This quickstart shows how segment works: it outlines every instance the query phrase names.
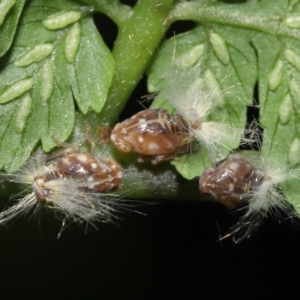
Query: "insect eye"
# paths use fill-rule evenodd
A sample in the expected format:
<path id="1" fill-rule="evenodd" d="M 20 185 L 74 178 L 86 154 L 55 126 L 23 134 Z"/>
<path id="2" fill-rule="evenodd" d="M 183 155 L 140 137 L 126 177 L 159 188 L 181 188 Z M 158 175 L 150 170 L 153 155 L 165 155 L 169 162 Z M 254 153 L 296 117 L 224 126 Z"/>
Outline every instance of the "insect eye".
<path id="1" fill-rule="evenodd" d="M 119 150 L 120 151 L 124 153 L 128 153 L 132 151 L 132 147 L 128 144 L 124 143 L 120 143 L 117 145 Z"/>

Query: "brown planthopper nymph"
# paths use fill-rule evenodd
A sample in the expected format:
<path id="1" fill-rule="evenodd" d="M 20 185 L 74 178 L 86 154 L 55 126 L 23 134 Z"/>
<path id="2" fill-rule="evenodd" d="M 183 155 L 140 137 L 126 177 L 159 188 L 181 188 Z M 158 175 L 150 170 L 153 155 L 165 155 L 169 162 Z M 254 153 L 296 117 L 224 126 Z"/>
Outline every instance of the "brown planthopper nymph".
<path id="1" fill-rule="evenodd" d="M 246 197 L 253 188 L 257 187 L 261 184 L 262 176 L 255 167 L 254 167 L 239 155 L 230 155 L 215 168 L 211 167 L 205 170 L 200 177 L 199 184 L 199 188 L 202 193 L 211 195 L 218 201 L 225 205 L 228 208 L 235 208 L 248 204 Z"/>
<path id="2" fill-rule="evenodd" d="M 61 158 L 56 162 L 54 162 L 51 166 L 55 171 L 57 175 L 61 178 L 67 179 L 72 178 L 83 179 L 84 183 L 82 188 L 86 190 L 86 191 L 98 193 L 104 192 L 108 192 L 120 186 L 122 179 L 122 171 L 120 166 L 111 157 L 103 161 L 96 157 L 86 153 L 71 153 Z"/>
<path id="3" fill-rule="evenodd" d="M 186 123 L 180 115 L 176 114 L 173 115 L 168 113 L 165 109 L 146 109 L 136 114 L 130 118 L 116 125 L 112 131 L 111 136 L 111 140 L 117 149 L 124 154 L 132 152 L 138 153 L 138 162 L 144 162 L 145 160 L 144 156 L 150 156 L 152 164 L 157 164 L 163 161 L 176 157 L 178 154 L 186 152 L 188 143 L 192 141 Z"/>
<path id="4" fill-rule="evenodd" d="M 95 149 L 93 144 L 91 154 L 85 153 L 81 153 L 76 146 L 64 143 L 58 143 L 66 149 L 59 150 L 51 155 L 47 156 L 41 151 L 37 151 L 36 153 L 21 170 L 11 174 L 2 173 L 1 176 L 4 180 L 29 185 L 29 191 L 28 188 L 22 192 L 23 197 L 18 194 L 12 198 L 16 203 L 0 213 L 0 224 L 5 224 L 16 217 L 31 212 L 35 213 L 42 207 L 46 207 L 52 209 L 59 218 L 63 220 L 63 225 L 66 221 L 75 222 L 86 222 L 89 224 L 93 224 L 98 221 L 103 222 L 109 222 L 117 218 L 115 214 L 119 210 L 126 209 L 121 200 L 118 200 L 114 195 L 104 194 L 118 188 L 121 184 L 123 175 L 121 167 L 111 158 L 104 161 L 99 158 L 93 153 Z M 93 141 L 90 137 L 88 141 Z"/>
<path id="5" fill-rule="evenodd" d="M 230 154 L 227 158 L 214 168 L 209 168 L 204 171 L 200 177 L 199 184 L 199 188 L 202 193 L 211 195 L 218 201 L 230 208 L 236 208 L 244 206 L 246 211 L 244 215 L 225 237 L 233 236 L 235 243 L 249 237 L 254 230 L 259 226 L 263 219 L 270 213 L 280 218 L 289 218 L 297 216 L 292 207 L 286 200 L 280 189 L 279 184 L 289 180 L 289 179 L 298 177 L 297 170 L 288 167 L 280 166 L 276 163 L 271 163 L 266 161 L 262 157 L 256 161 L 257 167 L 252 164 L 238 154 Z"/>

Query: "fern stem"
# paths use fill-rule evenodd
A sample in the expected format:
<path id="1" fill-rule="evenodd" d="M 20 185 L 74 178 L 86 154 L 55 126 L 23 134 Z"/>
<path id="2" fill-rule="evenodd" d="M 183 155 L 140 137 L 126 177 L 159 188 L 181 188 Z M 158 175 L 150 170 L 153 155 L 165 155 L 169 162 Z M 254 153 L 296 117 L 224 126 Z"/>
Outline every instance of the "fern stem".
<path id="1" fill-rule="evenodd" d="M 133 9 L 133 13 L 129 19 L 125 20 L 119 30 L 113 51 L 116 67 L 114 76 L 108 99 L 105 107 L 100 116 L 102 120 L 110 125 L 114 124 L 128 99 L 141 78 L 152 56 L 166 32 L 168 25 L 165 21 L 167 18 L 172 7 L 174 0 L 140 0 Z"/>

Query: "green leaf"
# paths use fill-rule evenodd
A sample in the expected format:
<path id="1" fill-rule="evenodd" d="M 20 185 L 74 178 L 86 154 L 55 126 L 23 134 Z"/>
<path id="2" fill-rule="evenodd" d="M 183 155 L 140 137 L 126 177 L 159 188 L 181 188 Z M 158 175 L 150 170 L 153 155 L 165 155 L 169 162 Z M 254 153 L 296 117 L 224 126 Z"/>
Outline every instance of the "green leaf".
<path id="1" fill-rule="evenodd" d="M 152 92 L 163 91 L 165 86 L 169 82 L 168 77 L 172 77 L 173 68 L 184 68 L 194 66 L 199 67 L 202 75 L 205 80 L 209 91 L 216 96 L 216 101 L 221 104 L 221 108 L 216 109 L 206 120 L 219 122 L 230 124 L 235 128 L 245 129 L 247 105 L 252 104 L 253 89 L 256 81 L 256 60 L 255 53 L 250 44 L 251 36 L 251 31 L 245 31 L 238 28 L 226 27 L 215 24 L 206 24 L 206 26 L 197 26 L 195 29 L 183 34 L 176 36 L 165 42 L 156 55 L 152 64 L 148 71 L 148 89 Z M 218 158 L 214 157 L 204 149 L 194 154 L 192 158 L 185 158 L 179 161 L 173 162 L 180 174 L 186 178 L 190 179 L 200 175 L 206 167 L 210 165 L 211 160 L 222 159 L 229 153 L 231 149 L 238 147 L 241 137 L 237 137 L 234 141 L 225 144 Z M 169 103 L 158 95 L 153 102 L 153 107 L 162 107 L 166 108 L 171 112 L 175 112 L 170 107 Z M 182 99 L 183 106 L 187 99 Z M 208 39 L 209 35 L 213 38 Z"/>
<path id="2" fill-rule="evenodd" d="M 74 97 L 80 110 L 85 114 L 90 109 L 99 112 L 104 105 L 112 78 L 114 66 L 112 56 L 100 37 L 86 8 L 72 1 L 64 1 L 54 0 L 49 7 L 49 2 L 42 0 L 35 0 L 24 10 L 14 42 L 9 52 L 1 58 L 0 83 L 0 166 L 10 172 L 18 169 L 28 158 L 34 147 L 41 141 L 43 149 L 46 153 L 56 146 L 53 136 L 64 142 L 70 135 L 74 127 L 75 117 L 75 110 Z M 51 30 L 47 29 L 43 24 L 45 20 L 50 24 Z M 82 16 L 79 20 L 78 15 Z"/>
<path id="3" fill-rule="evenodd" d="M 11 0 L 5 0 L 1 2 L 0 11 L 0 42 L 1 40 L 0 47 L 0 57 L 4 55 L 9 49 L 12 43 L 20 17 L 22 11 L 26 0 L 17 0 L 19 1 Z"/>
<path id="4" fill-rule="evenodd" d="M 114 61 L 109 51 L 100 36 L 91 19 L 83 19 L 81 32 L 82 32 L 81 40 L 76 59 L 74 64 L 69 64 L 69 71 L 71 75 L 72 89 L 78 105 L 82 113 L 86 114 L 89 108 L 93 109 L 96 112 L 100 112 L 105 103 L 109 88 L 112 81 L 114 66 Z"/>
<path id="5" fill-rule="evenodd" d="M 209 154 L 207 150 L 203 148 L 196 152 L 191 154 L 187 154 L 182 156 L 177 159 L 172 161 L 171 163 L 175 166 L 177 170 L 184 178 L 188 179 L 192 179 L 196 177 L 199 177 L 203 171 L 206 167 L 211 165 L 211 162 Z"/>

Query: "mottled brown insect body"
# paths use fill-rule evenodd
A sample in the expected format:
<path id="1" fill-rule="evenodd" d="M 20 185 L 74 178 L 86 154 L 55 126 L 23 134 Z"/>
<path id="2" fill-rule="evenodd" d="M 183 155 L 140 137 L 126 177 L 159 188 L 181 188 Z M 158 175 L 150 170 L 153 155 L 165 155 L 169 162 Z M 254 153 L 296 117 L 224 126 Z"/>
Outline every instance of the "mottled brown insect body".
<path id="1" fill-rule="evenodd" d="M 184 146 L 190 142 L 191 138 L 188 132 L 187 124 L 180 115 L 171 115 L 164 109 L 148 109 L 138 113 L 121 123 L 118 123 L 113 130 L 111 136 L 111 140 L 118 150 L 123 153 L 137 152 L 139 156 L 138 162 L 144 162 L 142 157 L 147 155 L 154 156 L 151 163 L 156 164 L 162 161 L 167 160 L 175 156 L 179 153 L 184 152 L 180 147 Z"/>
<path id="2" fill-rule="evenodd" d="M 212 195 L 217 200 L 229 208 L 235 208 L 247 204 L 253 190 L 261 185 L 264 180 L 264 178 L 259 170 L 249 163 L 239 155 L 235 154 L 230 155 L 221 163 L 215 168 L 209 168 L 204 171 L 199 180 L 199 188 L 202 193 Z"/>
<path id="3" fill-rule="evenodd" d="M 80 179 L 76 183 L 76 189 L 89 192 L 97 193 L 108 192 L 119 187 L 122 181 L 122 170 L 116 161 L 111 158 L 109 158 L 103 161 L 92 155 L 84 153 L 70 153 L 71 146 L 65 150 L 70 154 L 62 155 L 64 153 L 60 150 L 56 153 L 50 155 L 51 160 L 57 156 L 61 156 L 58 160 L 47 165 L 41 166 L 33 180 L 33 184 L 32 189 L 38 202 L 43 203 L 47 202 L 51 197 L 52 193 L 57 192 L 53 189 L 59 188 L 59 179 L 64 181 L 72 179 Z M 53 184 L 53 180 L 57 180 L 57 184 Z"/>
<path id="4" fill-rule="evenodd" d="M 99 159 L 91 155 L 83 153 L 72 153 L 74 154 L 69 154 L 63 157 L 53 164 L 56 169 L 57 173 L 59 173 L 61 178 L 73 178 L 84 179 L 83 183 L 85 188 L 90 191 L 97 192 L 107 192 L 113 189 L 118 187 L 121 183 L 122 179 L 122 171 L 119 165 L 111 158 L 107 159 L 106 161 L 102 161 Z"/>

